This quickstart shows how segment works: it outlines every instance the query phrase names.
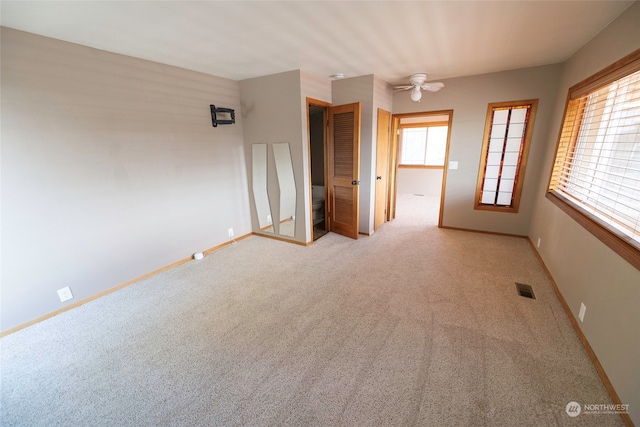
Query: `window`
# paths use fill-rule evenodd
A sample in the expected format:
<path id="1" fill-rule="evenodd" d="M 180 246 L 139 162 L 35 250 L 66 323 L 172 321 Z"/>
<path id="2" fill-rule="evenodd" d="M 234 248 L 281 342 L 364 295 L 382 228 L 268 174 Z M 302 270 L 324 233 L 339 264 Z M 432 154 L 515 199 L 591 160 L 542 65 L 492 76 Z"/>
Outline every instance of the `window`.
<path id="1" fill-rule="evenodd" d="M 504 212 L 518 212 L 520 196 L 522 189 L 527 158 L 537 107 L 538 100 L 529 100 L 499 103 L 491 103 L 488 107 L 478 179 L 476 190 L 476 209 L 492 210 Z"/>
<path id="2" fill-rule="evenodd" d="M 547 196 L 552 201 L 635 266 L 640 267 L 640 49 L 634 53 L 588 79 L 570 88 L 549 186 Z"/>
<path id="3" fill-rule="evenodd" d="M 436 124 L 423 124 L 415 126 L 407 127 L 401 126 L 401 146 L 400 165 L 425 166 L 444 167 L 448 129 L 448 125 Z"/>

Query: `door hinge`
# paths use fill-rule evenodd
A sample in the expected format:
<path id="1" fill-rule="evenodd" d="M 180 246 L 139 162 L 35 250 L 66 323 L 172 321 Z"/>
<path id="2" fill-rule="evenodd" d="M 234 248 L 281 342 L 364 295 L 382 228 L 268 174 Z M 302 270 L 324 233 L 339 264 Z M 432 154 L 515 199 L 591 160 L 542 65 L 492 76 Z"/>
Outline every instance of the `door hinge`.
<path id="1" fill-rule="evenodd" d="M 360 183 L 360 181 L 353 180 L 352 183 L 352 185 L 359 185 Z"/>

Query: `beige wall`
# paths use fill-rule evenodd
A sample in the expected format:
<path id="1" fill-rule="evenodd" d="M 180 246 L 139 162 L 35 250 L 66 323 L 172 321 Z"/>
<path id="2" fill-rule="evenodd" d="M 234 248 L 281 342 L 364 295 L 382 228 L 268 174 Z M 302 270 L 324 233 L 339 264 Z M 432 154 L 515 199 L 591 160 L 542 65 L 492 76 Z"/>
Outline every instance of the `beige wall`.
<path id="1" fill-rule="evenodd" d="M 243 80 L 239 83 L 243 112 L 244 139 L 246 147 L 249 183 L 251 180 L 251 146 L 255 143 L 265 143 L 270 144 L 284 142 L 289 143 L 291 152 L 296 189 L 296 213 L 295 236 L 289 239 L 304 243 L 313 241 L 310 227 L 311 215 L 310 208 L 311 192 L 309 162 L 308 123 L 306 97 L 331 102 L 330 79 L 318 77 L 300 70 L 289 71 L 289 72 Z M 279 218 L 279 205 L 278 201 L 280 196 L 274 164 L 270 160 L 268 174 L 268 188 L 273 218 Z M 253 200 L 251 200 L 251 213 L 254 231 L 260 232 Z"/>
<path id="2" fill-rule="evenodd" d="M 421 194 L 433 197 L 440 197 L 442 189 L 443 169 L 404 168 L 398 168 L 397 179 L 397 193 Z"/>
<path id="3" fill-rule="evenodd" d="M 229 240 L 226 229 L 233 227 L 237 236 L 251 232 L 238 82 L 3 28 L 1 38 L 2 242 L 2 331 L 31 320 Z M 237 109 L 237 124 L 212 128 L 209 104 Z M 70 285 L 75 298 L 63 304 L 59 300 L 56 290 Z"/>
<path id="4" fill-rule="evenodd" d="M 377 122 L 377 112 L 379 107 L 388 111 L 392 111 L 392 87 L 375 75 L 367 75 L 333 81 L 332 88 L 333 105 L 340 105 L 361 102 L 361 129 L 360 152 L 360 195 L 359 199 L 360 207 L 359 232 L 365 234 L 372 234 L 374 229 L 375 185 Z"/>
<path id="5" fill-rule="evenodd" d="M 411 102 L 408 91 L 394 93 L 393 114 L 453 110 L 453 117 L 449 153 L 449 160 L 458 162 L 458 170 L 447 170 L 443 218 L 443 225 L 470 229 L 524 235 L 528 234 L 535 197 L 551 115 L 554 110 L 561 65 L 546 66 L 444 80 L 445 87 L 437 93 L 425 92 L 420 102 Z M 490 102 L 512 101 L 539 98 L 538 109 L 525 177 L 519 213 L 508 213 L 474 210 L 475 193 L 482 146 L 487 106 Z"/>
<path id="6" fill-rule="evenodd" d="M 243 120 L 244 138 L 246 149 L 248 180 L 252 183 L 251 164 L 252 160 L 251 155 L 253 143 L 268 143 L 268 153 L 267 186 L 272 215 L 274 219 L 280 218 L 280 192 L 272 149 L 272 143 L 288 143 L 290 147 L 296 187 L 296 219 L 295 234 L 291 239 L 304 242 L 305 232 L 303 228 L 303 221 L 299 221 L 304 215 L 304 198 L 298 196 L 303 193 L 302 148 L 302 140 L 301 129 L 302 113 L 300 109 L 300 75 L 297 70 L 273 75 L 244 80 L 240 82 L 240 91 L 243 108 Z M 253 196 L 250 203 L 252 207 L 251 213 L 254 232 L 260 232 Z"/>
<path id="7" fill-rule="evenodd" d="M 565 63 L 561 83 L 556 96 L 552 125 L 547 133 L 544 160 L 536 194 L 536 203 L 529 236 L 535 243 L 539 237 L 542 242 L 538 250 L 573 313 L 576 318 L 582 302 L 587 307 L 584 319 L 580 326 L 622 401 L 630 405 L 630 415 L 636 425 L 640 425 L 640 334 L 638 330 L 640 323 L 640 272 L 612 251 L 544 197 L 552 164 L 567 94 L 568 88 L 616 61 L 640 47 L 640 3 L 635 3 L 622 15 L 581 49 Z"/>
<path id="8" fill-rule="evenodd" d="M 372 211 L 371 206 L 373 181 L 372 170 L 374 166 L 374 123 L 373 106 L 374 90 L 374 75 L 368 75 L 332 81 L 332 89 L 333 105 L 341 105 L 360 102 L 361 104 L 360 162 L 359 215 L 359 233 L 370 234 L 372 230 Z"/>
<path id="9" fill-rule="evenodd" d="M 296 216 L 305 220 L 296 222 L 296 232 L 294 240 L 301 242 L 312 242 L 310 208 L 311 192 L 308 123 L 306 99 L 311 98 L 336 105 L 361 102 L 362 106 L 361 138 L 360 205 L 359 232 L 369 234 L 373 232 L 373 213 L 375 198 L 375 137 L 378 107 L 391 111 L 392 94 L 391 86 L 377 77 L 372 75 L 334 81 L 299 70 L 240 81 L 242 104 L 246 113 L 244 117 L 244 136 L 248 154 L 253 143 L 290 142 L 298 196 Z M 276 201 L 279 194 L 276 181 L 269 178 L 269 195 Z M 252 200 L 253 230 L 259 232 Z M 274 217 L 277 217 L 276 207 L 272 201 L 271 207 Z M 250 155 L 247 155 L 247 163 L 250 167 Z M 272 171 L 268 176 L 274 177 L 276 172 Z M 251 180 L 251 170 L 247 169 Z"/>

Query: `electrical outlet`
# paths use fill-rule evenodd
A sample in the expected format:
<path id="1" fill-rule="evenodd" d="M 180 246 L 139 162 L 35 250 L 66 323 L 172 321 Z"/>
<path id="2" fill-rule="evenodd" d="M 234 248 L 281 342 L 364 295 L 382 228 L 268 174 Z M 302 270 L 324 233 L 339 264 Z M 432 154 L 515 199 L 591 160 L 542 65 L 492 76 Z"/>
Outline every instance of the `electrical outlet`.
<path id="1" fill-rule="evenodd" d="M 228 231 L 228 235 L 230 238 L 234 237 L 234 233 L 233 228 L 229 228 Z"/>
<path id="2" fill-rule="evenodd" d="M 61 302 L 64 302 L 68 300 L 73 298 L 72 292 L 71 291 L 69 287 L 64 287 L 66 288 L 59 289 L 57 292 L 59 296 Z"/>
<path id="3" fill-rule="evenodd" d="M 538 238 L 537 241 L 537 248 L 540 248 L 541 240 L 541 238 Z"/>
<path id="4" fill-rule="evenodd" d="M 580 321 L 583 322 L 584 320 L 584 316 L 586 311 L 586 307 L 583 302 L 581 304 L 578 316 Z"/>

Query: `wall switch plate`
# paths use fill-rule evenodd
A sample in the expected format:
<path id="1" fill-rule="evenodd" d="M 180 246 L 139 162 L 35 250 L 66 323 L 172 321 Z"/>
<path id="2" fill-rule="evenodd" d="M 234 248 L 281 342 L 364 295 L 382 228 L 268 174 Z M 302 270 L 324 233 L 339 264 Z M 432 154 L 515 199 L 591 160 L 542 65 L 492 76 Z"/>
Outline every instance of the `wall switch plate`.
<path id="1" fill-rule="evenodd" d="M 449 169 L 452 170 L 457 170 L 458 168 L 458 161 L 450 161 L 449 164 Z"/>
<path id="2" fill-rule="evenodd" d="M 228 236 L 231 237 L 229 238 L 234 237 L 234 233 L 233 228 L 229 228 L 228 231 Z"/>
<path id="3" fill-rule="evenodd" d="M 71 291 L 69 287 L 64 287 L 66 288 L 59 289 L 57 292 L 59 296 L 61 302 L 64 302 L 68 300 L 73 298 L 72 292 Z"/>
<path id="4" fill-rule="evenodd" d="M 538 238 L 537 241 L 537 248 L 539 248 L 541 243 L 541 238 Z"/>
<path id="5" fill-rule="evenodd" d="M 580 321 L 582 322 L 584 321 L 584 317 L 586 310 L 586 306 L 583 304 L 585 303 L 581 303 L 580 309 L 578 315 Z"/>
<path id="6" fill-rule="evenodd" d="M 267 215 L 267 222 L 268 224 L 272 224 L 272 219 L 271 215 Z"/>

